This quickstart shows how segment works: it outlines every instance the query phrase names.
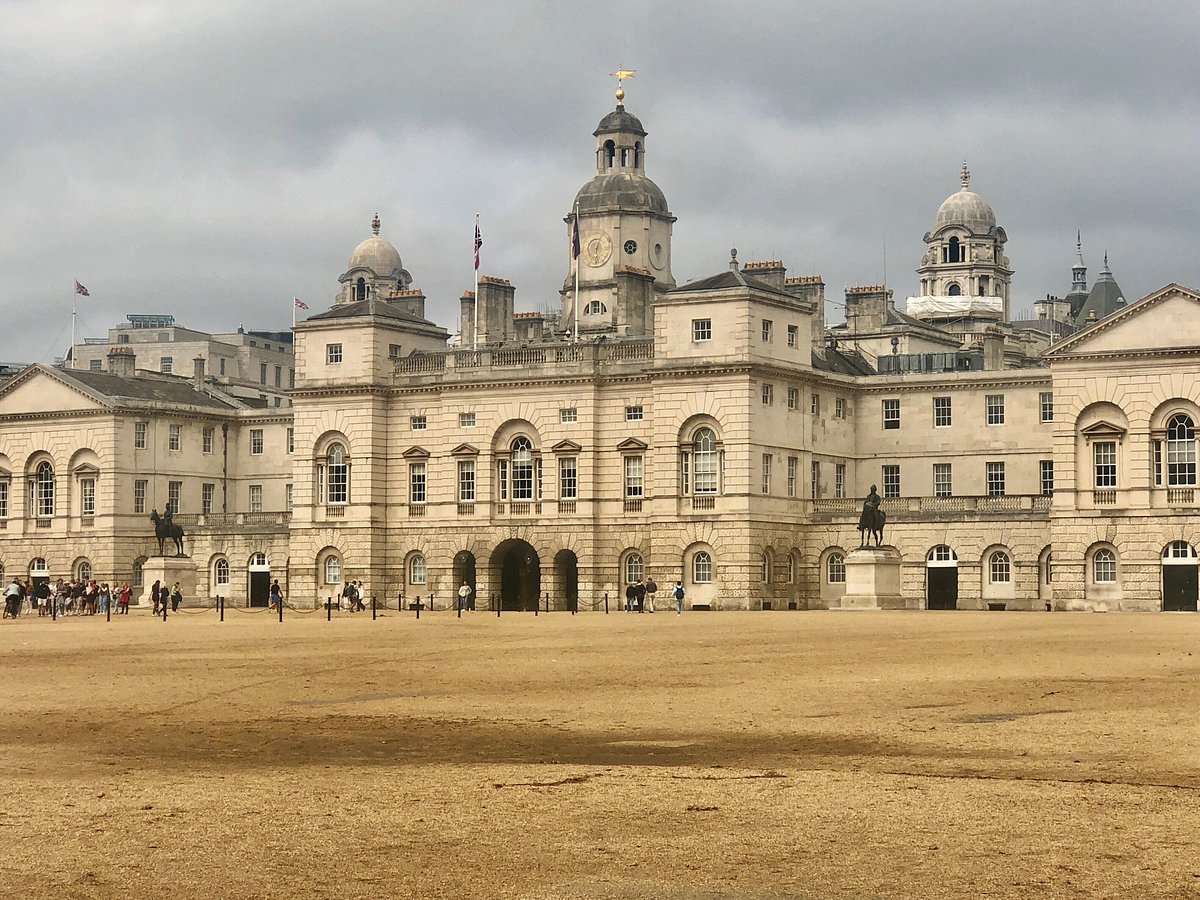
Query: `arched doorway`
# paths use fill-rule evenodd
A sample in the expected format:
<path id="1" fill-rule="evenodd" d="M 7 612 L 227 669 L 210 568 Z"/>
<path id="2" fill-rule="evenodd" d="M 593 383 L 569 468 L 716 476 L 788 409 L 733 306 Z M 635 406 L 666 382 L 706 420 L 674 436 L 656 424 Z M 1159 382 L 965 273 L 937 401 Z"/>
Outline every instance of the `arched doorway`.
<path id="1" fill-rule="evenodd" d="M 497 546 L 491 557 L 491 581 L 493 585 L 499 585 L 501 609 L 516 611 L 524 610 L 531 611 L 536 607 L 540 591 L 540 560 L 534 548 L 528 542 L 518 539 L 510 539 Z"/>
<path id="2" fill-rule="evenodd" d="M 958 562 L 955 552 L 947 545 L 938 545 L 931 549 L 927 555 L 926 600 L 926 608 L 930 610 L 957 610 L 958 586 Z"/>
<path id="3" fill-rule="evenodd" d="M 464 581 L 468 584 L 471 590 L 471 594 L 467 609 L 475 609 L 477 585 L 476 580 L 476 560 L 474 554 L 468 551 L 461 551 L 454 556 L 454 580 L 453 585 L 456 596 Z"/>
<path id="4" fill-rule="evenodd" d="M 1181 540 L 1172 542 L 1164 548 L 1162 555 L 1162 611 L 1197 611 L 1198 589 L 1198 562 L 1196 549 L 1189 543 Z"/>
<path id="5" fill-rule="evenodd" d="M 576 554 L 570 550 L 565 549 L 558 552 L 555 557 L 554 564 L 556 583 L 556 590 L 552 600 L 555 608 L 577 611 L 578 607 L 578 562 Z"/>
<path id="6" fill-rule="evenodd" d="M 253 554 L 250 558 L 247 569 L 248 591 L 248 607 L 267 607 L 269 603 L 269 596 L 271 580 L 271 571 L 266 554 L 260 551 Z"/>

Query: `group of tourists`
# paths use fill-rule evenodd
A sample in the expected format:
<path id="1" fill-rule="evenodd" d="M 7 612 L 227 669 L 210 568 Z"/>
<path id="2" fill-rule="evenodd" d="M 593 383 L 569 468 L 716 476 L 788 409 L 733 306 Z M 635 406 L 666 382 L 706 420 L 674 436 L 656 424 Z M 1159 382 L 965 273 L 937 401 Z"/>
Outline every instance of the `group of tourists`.
<path id="1" fill-rule="evenodd" d="M 43 616 L 84 615 L 106 614 L 112 609 L 119 614 L 127 614 L 133 593 L 132 587 L 126 581 L 118 587 L 91 579 L 58 580 L 52 584 L 48 579 L 39 581 L 35 584 L 14 577 L 4 592 L 4 618 L 16 618 L 22 614 Z"/>
<path id="2" fill-rule="evenodd" d="M 652 576 L 644 580 L 640 579 L 628 585 L 626 589 L 626 599 L 624 608 L 626 612 L 647 612 L 654 613 L 656 609 L 655 603 L 658 587 Z M 677 581 L 671 591 L 671 597 L 677 615 L 681 615 L 683 600 L 686 592 L 681 580 Z"/>
<path id="3" fill-rule="evenodd" d="M 153 604 L 152 615 L 159 615 L 165 613 L 169 603 L 171 612 L 176 612 L 183 599 L 181 583 L 177 581 L 171 589 L 163 582 L 156 580 L 151 587 L 150 596 Z"/>

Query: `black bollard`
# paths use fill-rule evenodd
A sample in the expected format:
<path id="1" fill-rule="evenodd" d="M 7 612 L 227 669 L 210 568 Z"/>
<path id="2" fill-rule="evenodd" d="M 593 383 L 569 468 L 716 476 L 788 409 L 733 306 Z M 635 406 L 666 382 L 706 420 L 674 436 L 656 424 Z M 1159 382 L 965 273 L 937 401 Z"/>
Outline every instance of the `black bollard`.
<path id="1" fill-rule="evenodd" d="M 501 609 L 502 603 L 498 601 L 493 593 L 490 597 L 490 601 L 493 605 L 495 609 L 498 619 L 501 614 Z"/>
<path id="2" fill-rule="evenodd" d="M 327 608 L 327 621 L 331 621 L 332 603 L 332 598 L 327 596 L 326 610 Z"/>
<path id="3" fill-rule="evenodd" d="M 111 614 L 112 598 L 111 593 L 109 599 L 106 605 L 106 621 L 111 623 Z"/>
<path id="4" fill-rule="evenodd" d="M 462 609 L 464 601 L 463 598 L 458 598 L 457 603 L 457 618 L 461 620 Z"/>
<path id="5" fill-rule="evenodd" d="M 545 594 L 545 610 L 548 614 L 550 610 L 550 599 L 547 591 Z"/>
<path id="6" fill-rule="evenodd" d="M 218 595 L 217 600 L 218 603 L 219 619 L 222 623 L 224 620 L 224 598 Z"/>
<path id="7" fill-rule="evenodd" d="M 605 614 L 607 615 L 609 612 L 609 599 L 608 592 L 605 592 L 604 596 Z"/>
<path id="8" fill-rule="evenodd" d="M 281 624 L 283 621 L 283 616 L 284 600 L 281 594 L 279 603 L 277 604 L 278 608 L 278 620 Z"/>
<path id="9" fill-rule="evenodd" d="M 53 597 L 51 600 L 51 607 L 52 621 L 56 621 L 57 607 L 57 597 Z"/>
<path id="10" fill-rule="evenodd" d="M 371 608 L 372 614 L 372 620 L 375 621 L 376 620 L 377 600 L 376 596 L 372 594 L 372 604 Z"/>
<path id="11" fill-rule="evenodd" d="M 164 603 L 162 609 L 162 620 L 165 622 L 167 619 L 167 604 Z"/>
<path id="12" fill-rule="evenodd" d="M 434 594 L 431 592 L 429 605 L 431 613 L 435 609 L 434 602 Z"/>
<path id="13" fill-rule="evenodd" d="M 420 595 L 417 595 L 415 606 L 416 612 L 416 619 L 419 621 L 422 603 Z"/>

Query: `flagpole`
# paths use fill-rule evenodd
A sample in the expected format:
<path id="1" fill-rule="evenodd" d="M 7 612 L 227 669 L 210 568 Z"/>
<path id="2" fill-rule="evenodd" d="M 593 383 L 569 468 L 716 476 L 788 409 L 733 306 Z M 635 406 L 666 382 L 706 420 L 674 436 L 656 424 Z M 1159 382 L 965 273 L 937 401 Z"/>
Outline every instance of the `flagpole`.
<path id="1" fill-rule="evenodd" d="M 71 369 L 76 368 L 76 359 L 74 351 L 76 343 L 76 327 L 78 290 L 75 290 L 72 295 L 72 320 L 71 343 Z"/>
<path id="2" fill-rule="evenodd" d="M 475 235 L 473 243 L 474 274 L 473 333 L 473 349 L 478 349 L 479 343 L 479 335 L 478 331 L 479 319 L 479 251 L 480 217 L 478 213 L 476 217 Z"/>
<path id="3" fill-rule="evenodd" d="M 579 332 L 579 310 L 578 306 L 579 300 L 579 256 L 576 252 L 574 259 L 574 291 L 575 295 L 574 300 L 574 314 L 575 320 L 573 332 L 573 342 L 578 342 Z M 579 207 L 577 202 L 575 209 L 575 218 L 573 232 L 574 236 L 573 241 L 573 251 L 574 249 L 574 242 L 578 240 L 579 236 Z"/>

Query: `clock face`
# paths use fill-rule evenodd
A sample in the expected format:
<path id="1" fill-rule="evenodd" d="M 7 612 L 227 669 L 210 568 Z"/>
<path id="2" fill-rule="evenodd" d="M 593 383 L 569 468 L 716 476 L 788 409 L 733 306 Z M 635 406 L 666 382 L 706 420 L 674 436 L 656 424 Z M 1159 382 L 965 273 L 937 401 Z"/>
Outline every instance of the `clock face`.
<path id="1" fill-rule="evenodd" d="M 612 241 L 608 234 L 601 232 L 593 232 L 586 237 L 583 244 L 582 255 L 585 262 L 591 267 L 598 267 L 603 265 L 609 260 L 612 250 Z"/>
<path id="2" fill-rule="evenodd" d="M 637 252 L 638 246 L 635 240 L 626 240 L 623 246 L 625 253 L 631 255 Z"/>

